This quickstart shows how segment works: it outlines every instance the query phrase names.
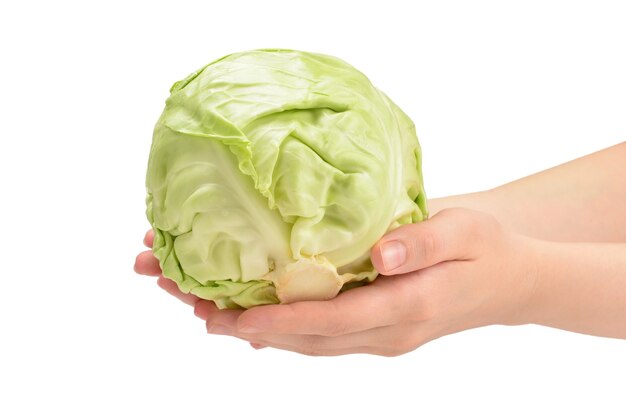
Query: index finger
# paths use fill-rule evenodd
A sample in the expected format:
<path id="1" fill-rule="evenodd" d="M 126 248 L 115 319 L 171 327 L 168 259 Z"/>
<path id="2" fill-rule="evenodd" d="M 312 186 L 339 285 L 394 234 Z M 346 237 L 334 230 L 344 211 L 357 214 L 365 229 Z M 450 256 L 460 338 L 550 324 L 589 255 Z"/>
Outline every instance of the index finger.
<path id="1" fill-rule="evenodd" d="M 410 292 L 402 292 L 403 287 L 401 281 L 408 279 L 402 276 L 390 278 L 382 278 L 366 286 L 349 290 L 328 301 L 304 301 L 281 305 L 268 305 L 251 308 L 241 314 L 237 323 L 239 332 L 252 333 L 301 334 L 331 336 L 336 336 L 393 324 L 406 314 L 410 304 Z"/>

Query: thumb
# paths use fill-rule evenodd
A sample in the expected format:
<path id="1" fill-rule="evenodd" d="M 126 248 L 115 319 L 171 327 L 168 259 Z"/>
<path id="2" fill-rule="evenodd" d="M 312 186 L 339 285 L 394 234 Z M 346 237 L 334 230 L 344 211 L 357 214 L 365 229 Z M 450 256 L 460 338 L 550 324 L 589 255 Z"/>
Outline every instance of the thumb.
<path id="1" fill-rule="evenodd" d="M 429 267 L 444 261 L 472 258 L 478 251 L 483 241 L 479 235 L 483 221 L 484 214 L 472 210 L 459 208 L 441 210 L 430 219 L 419 223 L 401 226 L 387 234 L 372 248 L 371 255 L 372 263 L 379 273 L 386 275 L 392 275 L 401 274 Z"/>

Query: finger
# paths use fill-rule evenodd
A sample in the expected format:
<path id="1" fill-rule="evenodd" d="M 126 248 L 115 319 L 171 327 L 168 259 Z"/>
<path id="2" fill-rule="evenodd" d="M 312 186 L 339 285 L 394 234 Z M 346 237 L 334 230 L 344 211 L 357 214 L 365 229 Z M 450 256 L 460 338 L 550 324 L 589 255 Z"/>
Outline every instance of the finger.
<path id="1" fill-rule="evenodd" d="M 152 248 L 154 239 L 154 231 L 151 229 L 146 232 L 143 242 L 146 247 Z"/>
<path id="2" fill-rule="evenodd" d="M 390 326 L 377 328 L 361 332 L 332 337 L 312 335 L 266 334 L 249 334 L 234 332 L 233 336 L 249 341 L 253 344 L 258 344 L 315 356 L 327 356 L 358 353 L 374 354 L 388 356 L 398 355 L 411 351 L 421 344 L 410 336 L 415 332 L 399 326 Z"/>
<path id="3" fill-rule="evenodd" d="M 192 306 L 200 299 L 196 296 L 191 294 L 186 294 L 180 291 L 176 283 L 173 281 L 160 275 L 157 281 L 157 285 L 166 291 L 171 295 L 174 296 L 183 302 Z"/>
<path id="4" fill-rule="evenodd" d="M 443 261 L 471 259 L 479 252 L 483 244 L 482 235 L 482 229 L 487 227 L 491 223 L 490 216 L 479 212 L 460 208 L 442 210 L 432 218 L 420 223 L 405 225 L 390 232 L 373 247 L 371 254 L 372 264 L 381 274 L 388 275 L 402 274 L 432 266 Z"/>
<path id="5" fill-rule="evenodd" d="M 237 327 L 237 323 L 238 317 L 242 314 L 243 310 L 241 309 L 224 309 L 220 310 L 216 310 L 208 319 L 206 324 L 207 332 L 214 334 L 227 335 L 233 335 Z"/>
<path id="6" fill-rule="evenodd" d="M 280 305 L 269 305 L 254 307 L 242 313 L 238 320 L 238 330 L 242 332 L 266 332 L 280 334 L 304 334 L 334 336 L 355 332 L 396 323 L 405 317 L 415 303 L 407 277 L 396 277 L 383 280 L 378 280 L 369 285 L 347 291 L 328 301 L 306 301 Z"/>
<path id="7" fill-rule="evenodd" d="M 285 344 L 265 342 L 265 343 L 259 345 L 292 352 L 309 356 L 338 356 L 358 353 L 367 354 L 385 355 L 377 349 L 366 347 L 357 347 L 350 349 L 329 349 L 317 351 L 309 350 L 303 348 L 299 346 L 293 346 Z M 252 345 L 258 343 L 249 343 Z M 248 341 L 244 337 L 243 340 Z"/>
<path id="8" fill-rule="evenodd" d="M 158 261 L 153 255 L 152 251 L 144 251 L 139 254 L 136 258 L 134 266 L 134 270 L 139 274 L 150 276 L 157 276 L 161 274 L 161 269 Z"/>
<path id="9" fill-rule="evenodd" d="M 261 344 L 254 343 L 250 343 L 250 346 L 256 350 L 263 349 L 268 347 Z"/>
<path id="10" fill-rule="evenodd" d="M 197 317 L 206 321 L 210 318 L 212 314 L 218 310 L 214 302 L 207 300 L 202 299 L 198 299 L 194 305 L 194 313 Z"/>

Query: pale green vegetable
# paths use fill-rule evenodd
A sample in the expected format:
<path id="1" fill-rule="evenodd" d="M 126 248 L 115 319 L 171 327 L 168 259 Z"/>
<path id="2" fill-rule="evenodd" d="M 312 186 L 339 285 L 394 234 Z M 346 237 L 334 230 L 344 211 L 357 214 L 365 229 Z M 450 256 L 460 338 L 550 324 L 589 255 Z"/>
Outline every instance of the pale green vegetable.
<path id="1" fill-rule="evenodd" d="M 303 300 L 321 300 L 335 297 L 340 290 L 374 280 L 377 274 L 369 259 L 370 248 L 389 230 L 403 224 L 421 221 L 427 216 L 421 169 L 421 152 L 412 121 L 361 73 L 340 59 L 325 55 L 287 50 L 258 50 L 229 55 L 210 64 L 173 85 L 165 109 L 155 127 L 147 174 L 147 216 L 156 234 L 153 249 L 165 276 L 174 280 L 182 291 L 215 301 L 221 309 Z"/>

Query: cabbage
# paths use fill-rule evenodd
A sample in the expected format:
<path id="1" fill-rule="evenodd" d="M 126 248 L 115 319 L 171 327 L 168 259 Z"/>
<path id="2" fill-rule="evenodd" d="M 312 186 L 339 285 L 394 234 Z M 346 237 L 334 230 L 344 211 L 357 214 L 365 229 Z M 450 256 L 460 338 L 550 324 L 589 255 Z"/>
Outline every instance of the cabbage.
<path id="1" fill-rule="evenodd" d="M 247 308 L 255 305 L 334 298 L 341 290 L 373 281 L 377 274 L 369 259 L 370 249 L 390 228 L 423 220 L 427 214 L 421 171 L 421 152 L 412 121 L 360 72 L 342 60 L 326 55 L 288 50 L 256 50 L 229 55 L 211 63 L 173 85 L 163 113 L 155 126 L 147 171 L 147 217 L 155 232 L 153 250 L 165 276 L 175 281 L 181 290 L 215 302 L 219 308 Z"/>

